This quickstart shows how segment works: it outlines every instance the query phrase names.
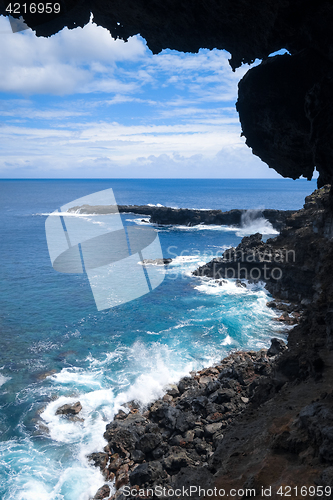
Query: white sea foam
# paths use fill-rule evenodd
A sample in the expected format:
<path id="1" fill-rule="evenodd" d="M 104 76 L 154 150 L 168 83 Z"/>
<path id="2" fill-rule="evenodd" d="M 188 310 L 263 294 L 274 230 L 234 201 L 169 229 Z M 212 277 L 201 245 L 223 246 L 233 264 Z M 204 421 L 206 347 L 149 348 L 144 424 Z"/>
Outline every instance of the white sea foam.
<path id="1" fill-rule="evenodd" d="M 193 263 L 193 262 L 197 263 L 199 260 L 203 260 L 202 259 L 201 255 L 180 255 L 172 259 L 172 263 L 171 261 L 172 266 L 180 266 L 189 263 Z"/>
<path id="2" fill-rule="evenodd" d="M 68 217 L 86 218 L 89 217 L 98 217 L 106 215 L 110 215 L 111 214 L 106 214 L 86 213 L 79 213 L 78 211 L 72 212 L 55 212 L 57 211 L 50 213 L 43 213 L 45 212 L 39 213 L 35 213 L 31 215 L 36 216 L 41 216 Z"/>
<path id="3" fill-rule="evenodd" d="M 166 266 L 165 270 L 166 276 L 169 276 L 169 278 L 173 279 L 178 276 L 181 275 L 189 277 L 193 277 L 192 272 L 199 267 L 202 266 L 212 259 L 211 255 L 206 256 L 201 254 L 197 255 L 182 255 L 172 258 L 172 262 Z"/>
<path id="4" fill-rule="evenodd" d="M 268 293 L 265 287 L 265 283 L 263 282 L 250 283 L 250 282 L 246 280 L 242 280 L 242 283 L 246 286 L 240 286 L 238 282 L 240 280 L 232 279 L 227 279 L 223 280 L 223 281 L 205 277 L 198 277 L 199 281 L 200 280 L 198 285 L 193 288 L 203 293 L 210 295 L 222 295 L 227 294 L 238 295 L 242 295 L 250 293 L 263 294 L 263 296 L 268 297 Z"/>
<path id="5" fill-rule="evenodd" d="M 98 373 L 94 372 L 85 371 L 79 368 L 63 368 L 60 372 L 49 376 L 48 378 L 52 379 L 56 382 L 63 385 L 72 385 L 77 387 L 102 388 L 102 382 L 101 380 L 103 375 L 101 369 Z"/>
<path id="6" fill-rule="evenodd" d="M 119 392 L 114 401 L 114 411 L 116 411 L 125 403 L 134 399 L 140 401 L 144 406 L 164 394 L 166 385 L 177 382 L 181 377 L 189 373 L 194 367 L 193 360 L 185 358 L 171 347 L 163 343 L 157 342 L 149 346 L 140 341 L 136 341 L 130 348 L 126 355 L 131 362 L 127 369 L 128 375 L 135 374 L 133 382 L 129 384 L 124 390 Z M 174 330 L 185 325 L 181 322 L 168 329 L 168 331 Z M 150 332 L 162 334 L 168 333 L 165 330 L 160 332 Z"/>
<path id="7" fill-rule="evenodd" d="M 223 225 L 205 224 L 200 224 L 192 226 L 173 224 L 162 224 L 154 223 L 150 222 L 150 217 L 139 217 L 141 218 L 127 219 L 125 220 L 129 222 L 133 222 L 138 225 L 146 225 L 148 224 L 154 227 L 159 228 L 158 230 L 170 231 L 190 231 L 194 232 L 197 231 L 208 230 L 226 232 L 236 232 L 240 230 L 239 227 Z"/>
<path id="8" fill-rule="evenodd" d="M 228 231 L 230 230 L 230 226 L 217 225 L 211 224 L 205 224 L 201 223 L 203 224 L 193 225 L 195 226 L 177 225 L 171 226 L 173 229 L 185 231 L 200 231 L 204 230 L 221 231 Z"/>
<path id="9" fill-rule="evenodd" d="M 0 375 L 0 387 L 6 383 L 7 381 L 11 380 L 11 377 L 7 377 L 1 374 Z"/>
<path id="10" fill-rule="evenodd" d="M 241 295 L 248 293 L 248 290 L 244 287 L 237 286 L 235 281 L 228 280 L 220 286 L 218 281 L 216 284 L 215 280 L 209 280 L 206 282 L 204 282 L 194 287 L 197 290 L 203 293 L 210 295 L 222 295 L 226 294 Z"/>
<path id="11" fill-rule="evenodd" d="M 101 450 L 104 444 L 103 434 L 106 422 L 112 419 L 114 413 L 113 408 L 114 396 L 111 389 L 102 389 L 81 394 L 77 397 L 72 397 L 60 396 L 57 400 L 50 402 L 41 414 L 41 418 L 44 420 L 48 427 L 50 436 L 54 441 L 65 443 L 81 443 L 81 447 L 86 441 L 84 456 L 89 452 L 89 447 L 95 448 L 99 446 Z M 73 421 L 61 415 L 56 415 L 56 410 L 62 405 L 75 403 L 79 398 L 82 408 L 79 417 L 84 421 Z M 94 435 L 94 442 L 89 442 Z M 96 442 L 97 438 L 98 444 Z"/>
<path id="12" fill-rule="evenodd" d="M 38 497 L 38 500 L 50 500 L 50 492 L 41 482 L 34 479 L 28 479 L 27 477 L 27 482 L 23 483 L 21 491 L 16 495 L 15 494 L 15 499 L 20 500 L 34 500 Z"/>
<path id="13" fill-rule="evenodd" d="M 72 449 L 73 455 L 72 460 L 68 449 L 66 458 L 70 463 L 63 464 L 63 451 L 58 447 L 51 450 L 46 455 L 43 449 L 39 450 L 29 437 L 25 437 L 19 443 L 16 439 L 0 443 L 0 462 L 5 469 L 10 466 L 11 473 L 7 478 L 7 494 L 3 500 L 71 500 L 80 498 L 80 500 L 89 500 L 105 482 L 104 478 L 98 468 L 88 466 L 86 457 L 83 461 L 77 460 L 76 449 Z"/>
<path id="14" fill-rule="evenodd" d="M 235 341 L 227 334 L 225 338 L 225 340 L 224 338 L 221 344 L 224 346 L 227 346 L 232 344 Z"/>

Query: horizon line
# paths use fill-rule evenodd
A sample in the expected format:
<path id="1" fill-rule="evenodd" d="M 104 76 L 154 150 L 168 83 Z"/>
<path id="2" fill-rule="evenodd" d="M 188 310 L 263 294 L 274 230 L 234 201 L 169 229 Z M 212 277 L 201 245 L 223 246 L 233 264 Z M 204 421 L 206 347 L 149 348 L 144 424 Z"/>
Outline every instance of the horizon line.
<path id="1" fill-rule="evenodd" d="M 167 177 L 131 177 L 117 178 L 119 177 L 102 178 L 98 177 L 94 178 L 82 178 L 78 177 L 70 178 L 49 178 L 45 177 L 27 178 L 9 178 L 0 178 L 0 181 L 37 181 L 41 180 L 46 181 L 94 181 L 98 180 L 103 181 L 131 180 L 198 180 L 245 180 L 250 181 L 263 180 L 278 181 L 276 180 L 287 181 L 305 181 L 309 182 L 319 180 L 316 178 L 308 179 L 304 178 L 300 178 L 296 179 L 279 177 L 280 178 L 263 177 L 253 178 L 255 177 L 248 178 L 244 177 L 240 178 L 233 178 L 229 177 L 225 178 L 221 177 L 194 177 L 196 178 L 188 177 L 175 178 Z"/>

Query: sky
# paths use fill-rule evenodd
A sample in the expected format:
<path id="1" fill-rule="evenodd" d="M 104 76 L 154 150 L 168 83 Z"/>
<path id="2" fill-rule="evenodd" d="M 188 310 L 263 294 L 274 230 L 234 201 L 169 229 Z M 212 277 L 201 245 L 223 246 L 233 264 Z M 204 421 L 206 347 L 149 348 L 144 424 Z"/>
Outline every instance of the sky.
<path id="1" fill-rule="evenodd" d="M 278 174 L 255 156 L 245 144 L 235 106 L 238 82 L 250 68 L 247 64 L 233 73 L 228 63 L 229 52 L 217 50 L 201 50 L 196 54 L 165 50 L 154 56 L 140 36 L 131 37 L 127 42 L 112 39 L 108 31 L 91 22 L 83 28 L 65 29 L 50 38 L 37 37 L 31 29 L 12 33 L 8 19 L 0 16 L 1 71 L 0 88 L 0 178 L 281 178 Z"/>

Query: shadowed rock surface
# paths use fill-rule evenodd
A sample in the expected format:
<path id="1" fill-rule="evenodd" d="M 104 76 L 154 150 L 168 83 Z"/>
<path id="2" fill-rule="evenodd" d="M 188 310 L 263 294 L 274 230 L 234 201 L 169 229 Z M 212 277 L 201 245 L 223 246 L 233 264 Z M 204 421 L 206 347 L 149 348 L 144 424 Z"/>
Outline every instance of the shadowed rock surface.
<path id="1" fill-rule="evenodd" d="M 201 487 L 214 487 L 215 481 L 214 472 L 209 465 L 224 438 L 225 432 L 246 409 L 250 402 L 256 406 L 257 402 L 256 392 L 260 392 L 262 400 L 269 398 L 277 391 L 282 383 L 273 376 L 279 353 L 269 356 L 266 348 L 259 351 L 239 352 L 231 354 L 218 365 L 202 370 L 180 380 L 178 384 L 170 387 L 163 398 L 152 403 L 146 411 L 140 412 L 129 403 L 129 414 L 120 409 L 113 422 L 107 425 L 104 436 L 108 443 L 103 452 L 90 454 L 90 460 L 101 469 L 106 480 L 115 480 L 116 493 L 112 498 L 126 499 L 124 487 L 130 487 L 137 491 L 158 485 L 167 489 L 174 489 L 200 484 Z M 280 353 L 286 349 L 284 342 L 279 338 Z M 191 498 L 199 498 L 196 494 Z"/>

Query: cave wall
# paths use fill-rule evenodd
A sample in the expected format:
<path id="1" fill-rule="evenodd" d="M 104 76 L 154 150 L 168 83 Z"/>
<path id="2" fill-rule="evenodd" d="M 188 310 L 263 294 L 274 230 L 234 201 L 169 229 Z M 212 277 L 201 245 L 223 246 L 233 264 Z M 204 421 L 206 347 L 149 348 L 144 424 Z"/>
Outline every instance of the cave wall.
<path id="1" fill-rule="evenodd" d="M 60 0 L 61 14 L 52 18 L 48 15 L 24 15 L 24 21 L 40 36 L 51 36 L 66 26 L 71 29 L 88 24 L 92 12 L 94 22 L 110 31 L 112 37 L 126 40 L 132 35 L 141 34 L 154 54 L 166 48 L 187 52 L 197 52 L 200 48 L 225 49 L 231 53 L 230 65 L 233 70 L 245 63 L 251 63 L 256 59 L 261 59 L 262 63 L 248 71 L 240 83 L 237 106 L 243 131 L 247 144 L 255 154 L 284 177 L 297 178 L 301 176 L 311 179 L 315 167 L 320 173 L 318 184 L 331 183 L 333 172 L 332 164 L 333 112 L 333 2 L 328 0 L 118 0 Z M 290 54 L 268 58 L 269 54 L 285 48 Z M 0 6 L 0 13 L 6 15 L 5 9 L 8 2 Z"/>

